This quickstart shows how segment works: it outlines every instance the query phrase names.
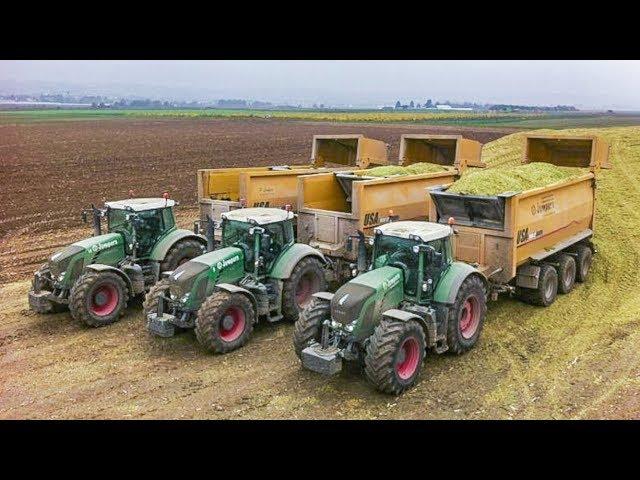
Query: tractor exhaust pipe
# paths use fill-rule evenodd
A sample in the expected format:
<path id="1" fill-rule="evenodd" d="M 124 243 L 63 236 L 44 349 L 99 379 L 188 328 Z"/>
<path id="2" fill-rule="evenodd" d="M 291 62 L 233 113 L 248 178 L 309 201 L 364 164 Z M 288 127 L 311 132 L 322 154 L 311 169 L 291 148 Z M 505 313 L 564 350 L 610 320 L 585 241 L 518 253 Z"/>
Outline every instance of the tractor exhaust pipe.
<path id="1" fill-rule="evenodd" d="M 366 271 L 368 266 L 367 258 L 366 241 L 364 233 L 358 229 L 358 236 L 359 242 L 358 240 L 357 263 L 357 268 L 359 273 L 362 273 Z"/>
<path id="2" fill-rule="evenodd" d="M 100 212 L 93 204 L 91 205 L 93 216 L 94 237 L 95 236 L 100 236 L 101 234 L 101 221 Z"/>
<path id="3" fill-rule="evenodd" d="M 215 249 L 215 223 L 211 217 L 207 214 L 207 222 L 205 232 L 205 236 L 207 240 L 207 251 L 210 252 Z"/>

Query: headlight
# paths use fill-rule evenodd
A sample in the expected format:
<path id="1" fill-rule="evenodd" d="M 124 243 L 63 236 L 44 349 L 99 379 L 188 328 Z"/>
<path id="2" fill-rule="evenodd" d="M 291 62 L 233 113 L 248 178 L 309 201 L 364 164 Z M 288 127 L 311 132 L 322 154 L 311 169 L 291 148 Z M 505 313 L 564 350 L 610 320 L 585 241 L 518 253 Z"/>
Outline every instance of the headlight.
<path id="1" fill-rule="evenodd" d="M 358 270 L 354 268 L 351 272 L 353 277 L 356 277 L 358 274 Z"/>
<path id="2" fill-rule="evenodd" d="M 417 254 L 419 253 L 419 247 L 418 245 L 414 245 L 412 248 L 413 252 Z"/>
<path id="3" fill-rule="evenodd" d="M 58 277 L 58 279 L 57 277 L 58 282 L 62 282 L 64 279 L 66 272 L 67 271 L 63 271 Z"/>

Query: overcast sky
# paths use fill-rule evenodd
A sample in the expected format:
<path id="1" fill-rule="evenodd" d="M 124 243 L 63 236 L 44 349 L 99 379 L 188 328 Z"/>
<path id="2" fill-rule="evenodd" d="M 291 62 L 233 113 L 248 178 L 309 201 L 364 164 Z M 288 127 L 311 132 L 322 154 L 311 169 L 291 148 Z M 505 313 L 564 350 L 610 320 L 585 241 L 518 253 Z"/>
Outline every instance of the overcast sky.
<path id="1" fill-rule="evenodd" d="M 46 90 L 122 96 L 126 95 L 183 100 L 212 100 L 222 98 L 237 98 L 306 104 L 317 103 L 363 106 L 393 104 L 397 100 L 423 102 L 427 99 L 539 105 L 571 104 L 584 109 L 640 109 L 640 61 L 438 61 L 0 61 L 0 91 L 7 93 L 39 93 Z"/>

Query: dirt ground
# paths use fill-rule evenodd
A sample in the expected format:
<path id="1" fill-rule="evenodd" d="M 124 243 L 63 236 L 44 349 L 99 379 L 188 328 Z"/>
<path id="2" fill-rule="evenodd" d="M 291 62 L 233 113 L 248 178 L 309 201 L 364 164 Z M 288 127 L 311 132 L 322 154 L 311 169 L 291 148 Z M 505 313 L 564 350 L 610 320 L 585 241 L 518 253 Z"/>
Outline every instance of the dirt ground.
<path id="1" fill-rule="evenodd" d="M 195 217 L 195 169 L 225 165 L 302 163 L 307 160 L 313 133 L 361 133 L 390 142 L 396 156 L 399 136 L 406 131 L 435 131 L 424 127 L 323 125 L 290 122 L 195 120 L 110 120 L 0 126 L 0 169 L 3 197 L 0 207 L 0 418 L 453 418 L 640 418 L 640 313 L 640 299 L 633 287 L 640 281 L 638 236 L 640 191 L 640 129 L 617 129 L 612 139 L 614 169 L 602 176 L 598 210 L 598 248 L 592 280 L 546 309 L 528 306 L 506 297 L 492 304 L 479 346 L 463 356 L 429 355 L 417 386 L 398 398 L 377 393 L 358 372 L 350 369 L 330 379 L 302 370 L 291 346 L 292 324 L 259 325 L 247 347 L 223 356 L 210 356 L 200 348 L 191 332 L 167 340 L 148 336 L 138 302 L 131 305 L 122 321 L 103 329 L 88 329 L 77 324 L 67 313 L 43 316 L 29 312 L 26 299 L 30 274 L 56 249 L 91 233 L 79 222 L 79 208 L 93 202 L 126 196 L 138 174 L 141 179 L 135 193 L 149 195 L 169 189 L 182 202 L 178 223 L 188 228 Z M 498 164 L 514 160 L 510 141 L 499 140 L 489 152 Z M 465 130 L 466 135 L 486 142 L 511 132 L 484 130 L 479 132 Z M 461 130 L 437 128 L 437 132 Z"/>

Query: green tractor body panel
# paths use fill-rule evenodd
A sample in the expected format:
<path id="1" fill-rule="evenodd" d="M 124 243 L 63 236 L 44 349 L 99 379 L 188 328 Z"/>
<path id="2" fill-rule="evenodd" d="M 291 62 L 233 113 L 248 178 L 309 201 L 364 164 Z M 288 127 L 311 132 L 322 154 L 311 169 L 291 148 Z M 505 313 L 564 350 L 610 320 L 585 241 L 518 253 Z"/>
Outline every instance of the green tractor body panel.
<path id="1" fill-rule="evenodd" d="M 451 263 L 448 268 L 444 271 L 437 284 L 433 296 L 433 302 L 452 305 L 455 301 L 459 289 L 464 280 L 470 275 L 476 273 L 482 277 L 478 270 L 470 265 L 465 263 L 456 261 Z"/>
<path id="2" fill-rule="evenodd" d="M 174 227 L 165 233 L 161 239 L 155 244 L 150 253 L 149 259 L 160 262 L 164 260 L 171 247 L 179 241 L 188 238 L 198 241 L 204 245 L 206 245 L 207 240 L 204 236 L 195 234 L 191 231 L 183 229 L 178 229 Z"/>
<path id="3" fill-rule="evenodd" d="M 74 243 L 49 257 L 48 263 L 52 276 L 60 288 L 69 289 L 81 274 L 86 266 L 97 263 L 112 266 L 117 265 L 125 256 L 124 237 L 116 232 L 88 238 Z"/>
<path id="4" fill-rule="evenodd" d="M 200 256 L 179 266 L 168 278 L 173 286 L 170 290 L 172 297 L 179 301 L 183 310 L 188 311 L 194 311 L 198 309 L 207 296 L 211 295 L 217 283 L 237 283 L 245 276 L 244 267 L 244 255 L 241 249 L 234 247 L 226 247 Z"/>
<path id="5" fill-rule="evenodd" d="M 293 270 L 301 259 L 307 256 L 313 256 L 325 263 L 325 258 L 319 251 L 305 244 L 295 243 L 286 249 L 278 258 L 268 275 L 272 278 L 279 279 L 286 279 L 290 277 Z"/>
<path id="6" fill-rule="evenodd" d="M 397 267 L 384 266 L 360 275 L 337 290 L 331 301 L 331 314 L 332 320 L 349 329 L 356 341 L 364 339 L 371 335 L 382 313 L 388 309 L 395 308 L 401 303 L 404 297 L 403 284 L 403 272 Z"/>

